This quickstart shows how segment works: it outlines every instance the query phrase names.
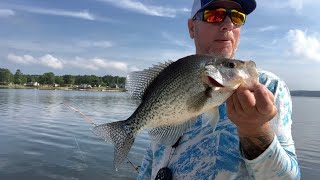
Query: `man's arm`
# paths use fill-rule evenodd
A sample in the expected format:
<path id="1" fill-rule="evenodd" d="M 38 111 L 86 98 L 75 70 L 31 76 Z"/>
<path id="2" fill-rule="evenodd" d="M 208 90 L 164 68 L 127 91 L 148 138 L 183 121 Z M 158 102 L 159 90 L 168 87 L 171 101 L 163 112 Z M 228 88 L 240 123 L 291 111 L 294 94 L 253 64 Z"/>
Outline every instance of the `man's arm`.
<path id="1" fill-rule="evenodd" d="M 244 87 L 239 87 L 235 93 L 227 100 L 227 109 L 228 115 L 232 122 L 237 126 L 239 137 L 240 143 L 245 156 L 248 159 L 254 159 L 263 153 L 268 147 L 272 142 L 274 138 L 274 133 L 269 123 L 276 114 L 277 113 L 277 109 L 274 103 L 274 97 L 272 93 L 262 84 L 258 84 L 251 90 Z"/>
<path id="2" fill-rule="evenodd" d="M 241 149 L 241 153 L 244 158 L 248 172 L 253 179 L 300 179 L 300 172 L 296 157 L 294 144 L 291 133 L 291 126 L 292 122 L 291 118 L 292 110 L 292 105 L 290 93 L 283 81 L 277 80 L 273 82 L 274 86 L 275 100 L 273 100 L 273 96 L 268 91 L 268 95 L 264 94 L 272 103 L 265 104 L 264 107 L 258 107 L 256 103 L 254 109 L 247 109 L 251 107 L 247 107 L 242 106 L 243 102 L 228 99 L 227 103 L 227 107 L 229 118 L 237 125 L 239 136 Z M 239 94 L 244 98 L 248 96 L 254 97 L 258 100 L 250 102 L 258 102 L 260 98 L 255 88 L 253 91 L 245 92 L 248 95 Z M 273 115 L 273 107 L 276 107 L 277 111 L 276 116 Z M 267 117 L 267 111 L 272 119 L 262 117 Z M 247 114 L 247 122 L 243 117 Z M 237 100 L 243 100 L 239 97 L 232 97 L 235 98 L 240 98 Z M 267 98 L 264 101 L 262 97 L 262 101 L 268 102 Z M 251 118 L 248 117 L 248 112 L 251 116 Z M 268 89 L 272 89 L 268 84 Z M 263 114 L 262 109 L 266 110 Z M 248 127 L 241 126 L 245 124 Z M 256 88 L 263 88 L 259 86 Z M 232 95 L 236 96 L 237 94 Z"/>
<path id="3" fill-rule="evenodd" d="M 269 124 L 270 123 L 266 123 L 264 130 L 265 131 L 259 132 L 255 135 L 248 136 L 239 134 L 240 145 L 243 152 L 244 157 L 249 160 L 252 160 L 258 157 L 259 156 L 269 147 L 273 140 L 275 135 Z"/>

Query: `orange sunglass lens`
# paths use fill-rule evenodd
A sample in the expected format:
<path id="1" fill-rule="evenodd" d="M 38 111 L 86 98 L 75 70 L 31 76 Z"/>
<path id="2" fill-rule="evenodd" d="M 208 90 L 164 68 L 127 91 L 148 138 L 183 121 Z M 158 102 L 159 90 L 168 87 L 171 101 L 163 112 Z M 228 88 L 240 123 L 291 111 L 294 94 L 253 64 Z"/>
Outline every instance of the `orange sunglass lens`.
<path id="1" fill-rule="evenodd" d="M 209 10 L 205 10 L 204 13 L 204 20 L 207 22 L 215 23 L 216 22 L 222 22 L 224 19 L 226 14 L 226 10 L 221 8 L 222 9 L 218 8 L 220 9 Z"/>

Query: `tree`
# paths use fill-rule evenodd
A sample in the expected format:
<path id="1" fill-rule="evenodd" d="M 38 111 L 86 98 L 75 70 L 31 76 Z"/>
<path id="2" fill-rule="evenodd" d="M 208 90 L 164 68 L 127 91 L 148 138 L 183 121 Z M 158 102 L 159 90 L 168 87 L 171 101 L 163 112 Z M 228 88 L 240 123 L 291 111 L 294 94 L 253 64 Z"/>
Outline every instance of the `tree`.
<path id="1" fill-rule="evenodd" d="M 50 72 L 46 73 L 45 73 L 41 76 L 40 81 L 41 84 L 54 84 L 55 82 L 55 78 L 54 73 Z"/>
<path id="2" fill-rule="evenodd" d="M 109 85 L 115 82 L 113 76 L 109 75 L 104 76 L 102 77 L 102 81 L 108 85 Z"/>
<path id="3" fill-rule="evenodd" d="M 64 85 L 64 81 L 62 76 L 55 76 L 55 80 L 54 80 L 56 84 L 62 85 L 63 83 Z"/>
<path id="4" fill-rule="evenodd" d="M 27 82 L 27 79 L 23 74 L 20 69 L 17 69 L 15 74 L 14 75 L 14 84 L 23 84 Z"/>
<path id="5" fill-rule="evenodd" d="M 10 70 L 2 68 L 0 68 L 0 83 L 3 84 L 9 84 L 11 81 L 12 83 L 13 75 L 10 71 Z"/>
<path id="6" fill-rule="evenodd" d="M 65 75 L 63 76 L 64 84 L 71 85 L 75 84 L 75 77 L 71 75 Z"/>
<path id="7" fill-rule="evenodd" d="M 91 78 L 91 84 L 92 86 L 96 86 L 100 85 L 101 82 L 99 77 L 95 76 L 96 75 L 91 75 L 90 80 Z"/>

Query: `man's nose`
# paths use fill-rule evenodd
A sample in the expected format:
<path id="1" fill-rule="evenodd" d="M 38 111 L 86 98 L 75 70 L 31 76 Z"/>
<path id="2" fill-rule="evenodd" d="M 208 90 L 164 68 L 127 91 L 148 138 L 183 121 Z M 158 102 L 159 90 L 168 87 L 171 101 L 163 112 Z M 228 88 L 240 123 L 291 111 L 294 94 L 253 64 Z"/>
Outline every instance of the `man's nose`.
<path id="1" fill-rule="evenodd" d="M 223 31 L 231 31 L 234 27 L 234 25 L 229 16 L 227 16 L 224 20 L 224 21 L 220 23 L 220 30 Z"/>

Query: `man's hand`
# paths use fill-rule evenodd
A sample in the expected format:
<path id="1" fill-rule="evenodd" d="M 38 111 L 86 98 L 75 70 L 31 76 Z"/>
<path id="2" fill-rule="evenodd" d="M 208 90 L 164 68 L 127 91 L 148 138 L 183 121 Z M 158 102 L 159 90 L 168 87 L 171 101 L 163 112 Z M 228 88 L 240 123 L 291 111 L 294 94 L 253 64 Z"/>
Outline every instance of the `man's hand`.
<path id="1" fill-rule="evenodd" d="M 272 141 L 274 137 L 274 133 L 269 124 L 269 121 L 276 115 L 277 111 L 276 107 L 274 104 L 274 96 L 265 86 L 261 84 L 257 84 L 254 88 L 250 90 L 244 87 L 240 86 L 230 98 L 229 97 L 226 103 L 227 105 L 227 112 L 230 119 L 237 127 L 239 135 L 240 143 L 244 153 L 244 156 L 248 159 L 254 159 L 264 152 L 268 148 Z"/>

